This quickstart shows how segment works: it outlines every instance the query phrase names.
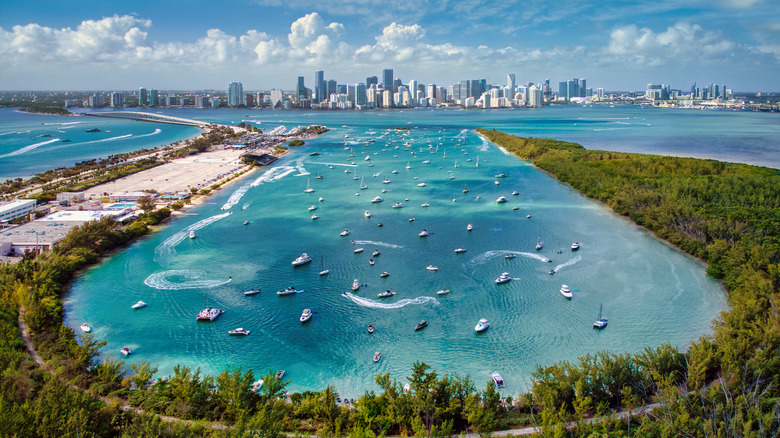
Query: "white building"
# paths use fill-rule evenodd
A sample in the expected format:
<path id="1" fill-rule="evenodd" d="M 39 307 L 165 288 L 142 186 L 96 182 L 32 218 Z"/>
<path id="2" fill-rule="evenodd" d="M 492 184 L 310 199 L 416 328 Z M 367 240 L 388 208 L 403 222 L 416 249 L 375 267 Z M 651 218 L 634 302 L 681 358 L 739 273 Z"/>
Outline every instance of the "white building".
<path id="1" fill-rule="evenodd" d="M 17 200 L 4 204 L 0 205 L 0 222 L 7 222 L 30 213 L 34 210 L 36 204 L 36 200 Z"/>

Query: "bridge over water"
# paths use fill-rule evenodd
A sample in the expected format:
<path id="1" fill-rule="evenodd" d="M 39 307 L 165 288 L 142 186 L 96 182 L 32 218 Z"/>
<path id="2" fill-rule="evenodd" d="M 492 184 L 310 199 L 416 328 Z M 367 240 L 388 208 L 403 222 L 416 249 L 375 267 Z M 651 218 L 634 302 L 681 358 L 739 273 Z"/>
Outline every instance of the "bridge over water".
<path id="1" fill-rule="evenodd" d="M 160 123 L 164 123 L 198 127 L 203 128 L 212 123 L 159 114 L 144 112 L 122 111 L 111 111 L 109 112 L 97 112 L 83 113 L 84 115 L 96 117 L 113 118 L 141 121 Z"/>

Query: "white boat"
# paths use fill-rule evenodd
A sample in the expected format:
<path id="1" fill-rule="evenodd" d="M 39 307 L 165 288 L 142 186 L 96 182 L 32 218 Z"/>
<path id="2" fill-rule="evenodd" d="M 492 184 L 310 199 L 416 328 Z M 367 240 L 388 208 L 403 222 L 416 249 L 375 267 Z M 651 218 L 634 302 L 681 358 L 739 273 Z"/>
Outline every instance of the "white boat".
<path id="1" fill-rule="evenodd" d="M 249 223 L 248 219 L 247 221 L 246 219 L 243 223 L 243 225 L 248 225 Z"/>
<path id="2" fill-rule="evenodd" d="M 311 220 L 315 220 L 319 219 L 319 216 L 316 214 L 315 214 L 311 216 Z"/>
<path id="3" fill-rule="evenodd" d="M 255 295 L 260 293 L 262 291 L 259 289 L 251 289 L 244 292 L 245 297 L 246 296 L 250 296 Z"/>
<path id="4" fill-rule="evenodd" d="M 543 247 L 543 242 L 539 241 L 538 241 L 535 247 L 536 250 L 541 250 Z"/>
<path id="5" fill-rule="evenodd" d="M 361 286 L 358 280 L 356 279 L 355 278 L 351 287 L 353 291 L 358 291 Z"/>
<path id="6" fill-rule="evenodd" d="M 512 259 L 516 257 L 517 256 L 513 253 L 509 253 L 504 256 L 505 259 Z"/>
<path id="7" fill-rule="evenodd" d="M 319 274 L 321 276 L 327 275 L 329 274 L 329 270 L 324 268 L 324 259 L 325 258 L 321 259 L 321 270 Z"/>
<path id="8" fill-rule="evenodd" d="M 396 170 L 394 170 L 390 173 L 395 174 L 397 174 L 400 173 Z"/>
<path id="9" fill-rule="evenodd" d="M 372 258 L 370 259 L 369 260 L 369 264 L 373 266 L 375 263 L 374 259 Z"/>
<path id="10" fill-rule="evenodd" d="M 294 266 L 299 266 L 305 264 L 306 264 L 312 261 L 311 257 L 308 254 L 304 253 L 303 254 L 295 259 L 291 264 Z"/>
<path id="11" fill-rule="evenodd" d="M 570 289 L 568 285 L 564 284 L 563 286 L 562 284 L 560 291 L 563 296 L 567 298 L 572 298 L 573 294 L 572 294 Z"/>
<path id="12" fill-rule="evenodd" d="M 467 227 L 467 231 L 471 231 L 473 230 L 473 226 L 472 224 L 468 224 Z"/>
<path id="13" fill-rule="evenodd" d="M 426 185 L 426 183 L 425 182 L 421 182 L 416 185 L 419 187 L 425 187 Z"/>
<path id="14" fill-rule="evenodd" d="M 430 160 L 426 160 L 421 163 L 423 164 L 430 164 Z"/>
<path id="15" fill-rule="evenodd" d="M 512 194 L 514 196 L 518 196 L 519 194 L 519 192 L 517 191 L 513 191 Z"/>
<path id="16" fill-rule="evenodd" d="M 408 160 L 407 166 L 404 168 L 408 169 L 411 169 L 410 163 Z"/>
<path id="17" fill-rule="evenodd" d="M 444 289 L 445 290 L 441 290 L 437 291 L 437 294 L 440 295 L 445 295 L 450 293 L 450 290 Z"/>
<path id="18" fill-rule="evenodd" d="M 438 267 L 437 267 L 433 265 L 430 265 L 426 267 L 426 270 L 431 271 L 438 271 Z"/>
<path id="19" fill-rule="evenodd" d="M 301 323 L 304 323 L 308 321 L 312 318 L 313 314 L 313 312 L 309 309 L 304 309 L 299 319 Z"/>
<path id="20" fill-rule="evenodd" d="M 365 211 L 364 213 L 364 217 L 366 218 L 370 218 L 371 216 L 371 215 L 370 211 Z"/>
<path id="21" fill-rule="evenodd" d="M 250 389 L 252 392 L 256 392 L 260 390 L 262 387 L 264 383 L 264 381 L 263 379 L 259 379 L 251 385 Z"/>
<path id="22" fill-rule="evenodd" d="M 504 388 L 504 382 L 502 376 L 497 372 L 493 372 L 491 376 L 491 377 L 495 383 L 497 388 Z"/>
<path id="23" fill-rule="evenodd" d="M 374 331 L 374 326 L 372 324 L 368 324 L 367 330 L 369 334 L 373 333 Z"/>
<path id="24" fill-rule="evenodd" d="M 365 157 L 365 161 L 370 161 L 371 159 L 372 158 L 368 155 Z"/>
<path id="25" fill-rule="evenodd" d="M 383 198 L 379 196 L 377 196 L 373 198 L 371 202 L 374 203 L 376 203 L 383 202 Z"/>
<path id="26" fill-rule="evenodd" d="M 500 173 L 493 176 L 496 178 L 506 178 L 507 176 L 506 174 Z"/>
<path id="27" fill-rule="evenodd" d="M 456 253 L 465 253 L 466 251 L 466 249 L 461 247 L 459 248 L 457 248 L 453 251 Z"/>
<path id="28" fill-rule="evenodd" d="M 575 241 L 575 242 L 572 243 L 571 248 L 574 252 L 574 250 L 578 250 L 580 247 L 579 243 Z"/>
<path id="29" fill-rule="evenodd" d="M 81 324 L 79 328 L 80 328 L 82 332 L 87 333 L 91 332 L 91 327 L 86 323 L 82 323 L 84 324 Z"/>
<path id="30" fill-rule="evenodd" d="M 139 309 L 147 306 L 147 304 L 146 303 L 142 301 L 139 301 L 130 307 L 133 309 Z"/>
<path id="31" fill-rule="evenodd" d="M 418 234 L 420 238 L 421 237 L 426 237 L 432 234 L 426 229 L 424 229 Z"/>
<path id="32" fill-rule="evenodd" d="M 431 205 L 428 203 L 425 203 L 421 204 L 421 207 L 428 207 Z"/>
<path id="33" fill-rule="evenodd" d="M 394 208 L 403 208 L 403 204 L 399 202 L 395 204 L 391 207 Z"/>
<path id="34" fill-rule="evenodd" d="M 318 201 L 321 202 L 325 201 L 324 200 L 323 196 L 322 198 L 321 196 Z"/>
<path id="35" fill-rule="evenodd" d="M 503 272 L 495 281 L 496 284 L 501 284 L 506 283 L 512 280 L 512 277 L 507 272 Z"/>
<path id="36" fill-rule="evenodd" d="M 384 184 L 389 184 L 391 181 L 387 178 L 386 178 L 381 182 Z"/>
<path id="37" fill-rule="evenodd" d="M 501 183 L 499 181 L 495 181 L 494 183 L 495 185 L 499 185 Z"/>
<path id="38" fill-rule="evenodd" d="M 310 187 L 309 182 L 309 180 L 307 180 L 307 188 L 303 191 L 306 193 L 311 193 L 315 191 L 314 189 Z"/>
<path id="39" fill-rule="evenodd" d="M 603 305 L 600 305 L 600 309 L 599 313 L 598 318 L 593 324 L 593 327 L 598 329 L 602 329 L 606 327 L 608 323 L 608 319 L 607 318 L 603 318 L 602 315 Z"/>
<path id="40" fill-rule="evenodd" d="M 385 291 L 378 294 L 377 296 L 381 298 L 391 297 L 397 293 L 392 291 L 388 289 L 388 290 Z"/>
<path id="41" fill-rule="evenodd" d="M 403 392 L 405 393 L 409 393 L 411 391 L 411 387 L 409 383 L 406 383 L 403 387 Z"/>
<path id="42" fill-rule="evenodd" d="M 303 290 L 300 291 L 296 289 L 292 286 L 287 287 L 287 288 L 280 290 L 276 292 L 278 296 L 282 296 L 287 295 L 296 294 L 299 292 L 303 292 Z"/>
<path id="43" fill-rule="evenodd" d="M 381 353 L 376 351 L 373 357 L 373 361 L 375 362 L 379 362 L 381 358 Z"/>
<path id="44" fill-rule="evenodd" d="M 505 196 L 501 196 L 495 201 L 498 203 L 505 203 L 507 202 L 507 198 L 503 197 Z"/>
<path id="45" fill-rule="evenodd" d="M 475 327 L 475 331 L 479 333 L 479 332 L 483 332 L 487 330 L 490 326 L 490 323 L 485 319 L 480 319 Z"/>
<path id="46" fill-rule="evenodd" d="M 250 334 L 250 331 L 242 328 L 237 328 L 233 330 L 228 331 L 229 335 L 234 336 L 245 336 Z"/>
<path id="47" fill-rule="evenodd" d="M 196 236 L 194 230 L 190 230 L 188 234 L 188 235 L 190 239 L 194 239 Z"/>
<path id="48" fill-rule="evenodd" d="M 353 253 L 361 253 L 365 250 L 362 248 L 355 248 L 357 249 L 353 250 Z"/>
<path id="49" fill-rule="evenodd" d="M 375 257 L 380 255 L 381 254 L 379 250 L 377 249 L 372 252 L 372 256 Z"/>
<path id="50" fill-rule="evenodd" d="M 213 321 L 223 313 L 225 312 L 220 309 L 216 309 L 211 307 L 207 307 L 207 308 L 200 311 L 196 316 L 196 320 L 201 321 Z"/>
<path id="51" fill-rule="evenodd" d="M 381 278 L 385 278 L 389 276 L 389 273 L 387 272 L 383 272 L 380 276 Z"/>
<path id="52" fill-rule="evenodd" d="M 120 350 L 120 353 L 124 355 L 124 356 L 128 356 L 132 354 L 132 351 L 127 347 L 125 347 Z"/>
<path id="53" fill-rule="evenodd" d="M 340 236 L 348 236 L 350 233 L 350 231 L 346 229 L 341 232 L 340 231 Z"/>

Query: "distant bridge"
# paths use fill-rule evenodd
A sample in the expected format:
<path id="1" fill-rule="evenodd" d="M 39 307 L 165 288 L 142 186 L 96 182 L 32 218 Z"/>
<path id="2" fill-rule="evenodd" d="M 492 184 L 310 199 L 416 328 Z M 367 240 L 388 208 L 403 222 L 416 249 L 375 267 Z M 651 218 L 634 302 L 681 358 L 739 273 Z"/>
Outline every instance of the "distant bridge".
<path id="1" fill-rule="evenodd" d="M 103 112 L 81 113 L 88 116 L 111 118 L 115 118 L 140 121 L 174 124 L 178 125 L 193 126 L 204 128 L 212 123 L 165 115 L 145 112 L 119 111 L 111 111 L 109 112 Z"/>

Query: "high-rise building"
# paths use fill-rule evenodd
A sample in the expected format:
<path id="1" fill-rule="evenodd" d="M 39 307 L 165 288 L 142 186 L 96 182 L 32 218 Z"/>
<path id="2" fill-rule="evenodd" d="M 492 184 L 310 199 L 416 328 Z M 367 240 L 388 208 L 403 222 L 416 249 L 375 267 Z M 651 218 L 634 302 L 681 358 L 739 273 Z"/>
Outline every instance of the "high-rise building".
<path id="1" fill-rule="evenodd" d="M 331 94 L 338 94 L 338 88 L 337 81 L 332 79 L 327 81 L 326 86 L 326 90 L 325 99 L 330 99 Z"/>
<path id="2" fill-rule="evenodd" d="M 373 84 L 375 86 L 378 85 L 378 80 L 377 76 L 371 76 L 366 78 L 366 88 L 369 89 L 370 89 Z"/>
<path id="3" fill-rule="evenodd" d="M 120 107 L 124 106 L 124 100 L 125 96 L 124 93 L 120 92 L 112 92 L 110 98 L 110 105 L 113 107 Z"/>
<path id="4" fill-rule="evenodd" d="M 228 89 L 228 106 L 235 107 L 243 105 L 243 98 L 244 96 L 242 82 L 230 82 Z"/>
<path id="5" fill-rule="evenodd" d="M 558 97 L 559 99 L 568 100 L 568 83 L 565 81 L 560 81 L 559 84 L 559 88 Z"/>
<path id="6" fill-rule="evenodd" d="M 586 86 L 586 80 L 585 78 L 579 78 L 578 89 L 579 92 L 578 95 L 580 97 L 587 97 L 586 94 L 587 87 Z"/>
<path id="7" fill-rule="evenodd" d="M 347 94 L 347 86 L 343 84 L 338 84 L 336 88 L 337 90 L 337 94 Z"/>
<path id="8" fill-rule="evenodd" d="M 254 99 L 254 95 L 250 93 L 251 94 L 246 94 L 245 99 L 247 107 L 253 107 L 255 106 Z"/>
<path id="9" fill-rule="evenodd" d="M 145 88 L 141 87 L 139 90 L 139 106 L 148 106 L 149 104 L 149 99 L 148 90 Z"/>
<path id="10" fill-rule="evenodd" d="M 270 97 L 271 103 L 272 108 L 279 108 L 283 107 L 283 94 L 282 90 L 276 89 L 272 89 L 270 93 Z"/>
<path id="11" fill-rule="evenodd" d="M 511 93 L 514 94 L 514 92 L 516 84 L 516 77 L 514 73 L 511 73 L 507 74 L 507 86 L 510 90 Z"/>
<path id="12" fill-rule="evenodd" d="M 418 82 L 415 80 L 410 80 L 409 84 L 408 89 L 410 93 L 410 106 L 416 106 L 417 104 L 417 98 Z"/>
<path id="13" fill-rule="evenodd" d="M 357 83 L 355 86 L 355 105 L 367 105 L 367 90 L 365 84 L 361 83 Z"/>
<path id="14" fill-rule="evenodd" d="M 356 103 L 356 86 L 354 85 L 347 85 L 347 100 L 351 102 Z"/>
<path id="15" fill-rule="evenodd" d="M 393 69 L 384 69 L 382 73 L 382 79 L 383 79 L 382 83 L 385 90 L 388 90 L 392 93 L 396 92 L 393 87 Z"/>
<path id="16" fill-rule="evenodd" d="M 88 106 L 94 108 L 101 107 L 105 106 L 105 100 L 103 96 L 95 94 L 96 95 L 89 96 L 88 99 Z"/>
<path id="17" fill-rule="evenodd" d="M 296 91 L 295 97 L 299 100 L 307 98 L 306 97 L 306 89 L 303 76 L 298 76 L 297 80 Z"/>
<path id="18" fill-rule="evenodd" d="M 542 90 L 537 87 L 536 85 L 532 85 L 527 92 L 527 98 L 528 106 L 532 107 L 537 108 L 541 107 L 543 102 L 543 95 Z"/>
<path id="19" fill-rule="evenodd" d="M 159 106 L 159 93 L 157 89 L 150 89 L 150 94 L 149 105 L 152 106 Z"/>
<path id="20" fill-rule="evenodd" d="M 317 103 L 327 100 L 326 89 L 326 83 L 324 77 L 324 71 L 318 69 L 315 73 L 315 77 L 314 81 L 315 87 L 315 95 L 313 99 L 314 102 Z"/>

